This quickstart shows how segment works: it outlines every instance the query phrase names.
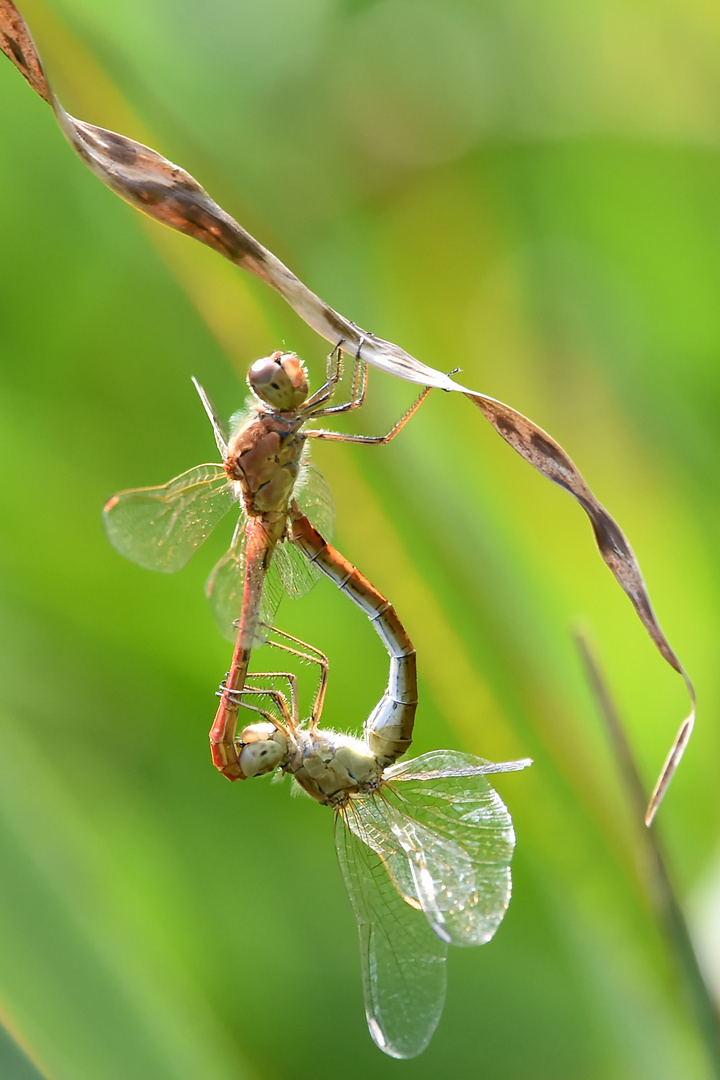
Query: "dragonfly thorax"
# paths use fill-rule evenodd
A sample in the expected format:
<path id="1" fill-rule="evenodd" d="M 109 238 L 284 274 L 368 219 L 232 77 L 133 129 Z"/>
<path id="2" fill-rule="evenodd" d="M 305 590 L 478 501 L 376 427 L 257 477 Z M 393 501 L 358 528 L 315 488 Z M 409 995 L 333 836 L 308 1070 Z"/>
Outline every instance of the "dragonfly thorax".
<path id="1" fill-rule="evenodd" d="M 305 402 L 308 392 L 307 372 L 303 363 L 295 353 L 283 353 L 277 351 L 270 356 L 259 360 L 250 367 L 247 378 L 248 384 L 255 396 L 275 410 L 283 412 L 296 410 Z"/>
<path id="2" fill-rule="evenodd" d="M 251 517 L 275 513 L 285 516 L 301 464 L 305 437 L 300 430 L 302 418 L 298 416 L 284 415 L 271 411 L 259 411 L 235 433 L 228 444 L 224 467 L 229 480 L 240 483 L 245 510 Z"/>
<path id="3" fill-rule="evenodd" d="M 377 786 L 382 776 L 382 769 L 375 756 L 364 741 L 329 731 L 318 730 L 312 733 L 303 730 L 297 733 L 297 751 L 284 769 L 293 775 L 298 784 L 320 803 L 338 806 L 346 802 L 350 794 L 368 791 Z"/>

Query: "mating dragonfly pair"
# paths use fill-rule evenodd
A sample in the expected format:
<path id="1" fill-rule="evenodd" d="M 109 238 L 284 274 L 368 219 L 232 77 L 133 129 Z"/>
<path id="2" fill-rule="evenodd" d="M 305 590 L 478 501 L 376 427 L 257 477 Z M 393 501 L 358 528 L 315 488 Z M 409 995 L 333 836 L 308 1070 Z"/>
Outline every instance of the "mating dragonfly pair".
<path id="1" fill-rule="evenodd" d="M 217 615 L 227 629 L 239 617 L 236 649 L 211 734 L 214 762 L 229 779 L 239 779 L 272 760 L 306 787 L 328 767 L 333 780 L 319 784 L 314 796 L 334 806 L 347 827 L 339 831 L 342 865 L 360 927 L 369 1025 L 375 1041 L 393 1055 L 418 1054 L 432 1034 L 443 1000 L 446 943 L 474 944 L 490 936 L 507 906 L 512 830 L 507 811 L 486 786 L 485 773 L 525 767 L 525 761 L 498 767 L 453 754 L 394 767 L 392 761 L 410 745 L 414 704 L 404 698 L 414 677 L 414 652 L 392 609 L 375 603 L 378 593 L 314 533 L 302 507 L 325 532 L 325 494 L 312 495 L 303 449 L 306 436 L 383 443 L 403 426 L 406 416 L 389 435 L 375 440 L 302 429 L 305 421 L 359 406 L 364 395 L 365 369 L 358 369 L 349 404 L 328 405 L 339 376 L 331 366 L 325 388 L 309 398 L 303 367 L 292 354 L 276 354 L 254 366 L 250 384 L 259 402 L 254 415 L 227 440 L 201 388 L 224 463 L 199 466 L 161 488 L 120 494 L 106 507 L 110 537 L 121 551 L 143 565 L 168 572 L 181 567 L 223 514 L 239 503 L 243 512 L 231 547 L 212 573 L 208 588 Z M 589 517 L 600 555 L 631 602 L 655 647 L 686 684 L 690 703 L 650 798 L 644 822 L 650 826 L 688 743 L 695 722 L 695 690 L 657 620 L 637 560 L 623 531 L 594 495 L 570 457 L 549 434 L 509 405 L 462 385 L 388 341 L 366 332 L 328 305 L 214 201 L 191 175 L 144 144 L 70 116 L 52 89 L 28 29 L 13 0 L 0 0 L 0 49 L 53 111 L 60 128 L 80 158 L 108 187 L 144 213 L 204 244 L 274 288 L 309 326 L 334 345 L 342 339 L 364 361 L 409 382 L 463 394 L 516 452 L 542 475 L 568 492 Z M 297 558 L 302 551 L 332 578 L 343 565 L 341 587 L 370 614 L 391 655 L 389 687 L 365 728 L 365 742 L 354 745 L 318 730 L 322 695 L 306 728 L 299 723 L 296 698 L 276 691 L 263 711 L 268 728 L 248 727 L 237 737 L 238 712 L 259 700 L 257 688 L 245 686 L 250 655 L 274 619 L 278 577 L 299 594 L 311 579 L 310 563 Z M 486 928 L 479 932 L 469 912 L 484 911 Z M 494 872 L 506 883 L 498 890 Z"/>
<path id="2" fill-rule="evenodd" d="M 388 442 L 401 430 L 428 394 L 426 389 L 390 432 L 373 438 L 304 427 L 307 422 L 358 408 L 365 399 L 367 368 L 356 359 L 349 402 L 330 404 L 343 370 L 340 347 L 329 356 L 326 384 L 310 397 L 305 369 L 295 354 L 278 352 L 252 365 L 247 379 L 256 401 L 228 438 L 201 386 L 195 384 L 213 427 L 223 464 L 202 464 L 160 487 L 121 492 L 106 503 L 105 518 L 109 539 L 121 553 L 144 567 L 169 573 L 182 568 L 221 517 L 235 505 L 240 514 L 231 545 L 209 576 L 207 592 L 222 631 L 237 630 L 235 649 L 210 735 L 213 763 L 233 781 L 282 770 L 315 799 L 335 809 L 337 853 L 359 927 L 366 1011 L 371 1036 L 391 1056 L 409 1058 L 424 1050 L 438 1022 L 444 1004 L 448 944 L 480 945 L 492 938 L 508 907 L 514 834 L 510 814 L 487 780 L 488 774 L 524 769 L 530 760 L 494 764 L 456 751 L 436 751 L 396 765 L 411 744 L 417 700 L 416 651 L 390 603 L 322 535 L 332 524 L 331 496 L 321 476 L 307 460 L 307 437 L 374 444 Z M 328 662 L 320 651 L 272 628 L 282 591 L 300 596 L 322 571 L 367 614 L 391 658 L 387 689 L 365 724 L 362 740 L 319 728 L 327 680 Z M 262 679 L 284 680 L 285 691 L 247 684 L 251 652 L 271 636 L 270 645 L 319 664 L 321 676 L 309 719 L 301 721 L 296 678 L 290 673 L 263 673 Z M 263 716 L 236 733 L 241 708 Z"/>

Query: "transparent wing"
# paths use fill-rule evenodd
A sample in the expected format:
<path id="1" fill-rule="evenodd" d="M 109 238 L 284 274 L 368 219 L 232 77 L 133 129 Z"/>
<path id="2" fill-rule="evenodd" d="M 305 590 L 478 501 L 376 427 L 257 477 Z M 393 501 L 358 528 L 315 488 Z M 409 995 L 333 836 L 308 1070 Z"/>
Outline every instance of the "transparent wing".
<path id="1" fill-rule="evenodd" d="M 352 799 L 340 813 L 343 825 L 336 824 L 335 838 L 338 857 L 359 929 L 362 973 L 367 1021 L 371 1036 L 381 1050 L 395 1058 L 413 1058 L 425 1049 L 438 1023 L 445 1001 L 447 944 L 432 933 L 420 911 L 406 857 L 387 832 L 378 804 L 371 795 Z"/>
<path id="2" fill-rule="evenodd" d="M 289 595 L 294 598 L 305 595 L 316 583 L 321 573 L 309 560 L 300 549 L 287 540 L 279 542 L 275 550 L 273 561 L 273 565 L 276 569 L 280 580 L 282 589 Z"/>
<path id="3" fill-rule="evenodd" d="M 228 512 L 236 500 L 222 465 L 204 464 L 189 470 L 162 486 L 128 490 L 113 496 L 103 508 L 104 523 L 109 540 L 121 554 L 145 568 L 170 573 L 181 569 L 223 516 Z"/>
<path id="4" fill-rule="evenodd" d="M 212 426 L 217 447 L 223 459 L 227 458 L 227 436 L 222 423 L 219 418 L 209 398 L 204 389 L 193 375 L 192 381 L 201 401 Z"/>
<path id="5" fill-rule="evenodd" d="M 293 496 L 301 510 L 325 539 L 329 540 L 332 534 L 334 519 L 334 509 L 331 491 L 322 473 L 309 462 L 305 453 L 293 492 Z M 278 544 L 275 554 L 276 565 L 285 590 L 291 596 L 295 598 L 306 594 L 322 575 L 319 571 L 296 546 L 288 542 Z"/>
<path id="6" fill-rule="evenodd" d="M 515 839 L 510 813 L 486 778 L 488 773 L 521 769 L 531 763 L 527 760 L 497 765 L 472 756 L 449 751 L 435 751 L 387 770 L 378 797 L 384 799 L 386 820 L 394 840 L 408 858 L 418 899 L 434 932 L 451 944 L 468 946 L 485 943 L 493 936 L 507 909 L 511 893 L 510 865 Z"/>
<path id="7" fill-rule="evenodd" d="M 220 630 L 230 641 L 236 642 L 237 630 L 234 624 L 240 617 L 242 609 L 246 560 L 245 547 L 245 531 L 246 517 L 243 511 L 235 531 L 231 546 L 214 567 L 206 583 L 206 592 Z M 254 639 L 255 647 L 263 644 L 275 620 L 275 615 L 284 591 L 276 565 L 276 553 L 264 581 L 260 604 L 259 622 Z"/>
<path id="8" fill-rule="evenodd" d="M 520 771 L 533 765 L 533 759 L 525 758 L 506 762 L 494 763 L 478 757 L 449 750 L 438 750 L 422 755 L 417 758 L 403 761 L 384 770 L 383 780 L 427 780 L 451 777 L 468 777 Z"/>
<path id="9" fill-rule="evenodd" d="M 334 508 L 331 490 L 322 473 L 307 459 L 307 453 L 304 453 L 299 473 L 294 488 L 293 495 L 301 510 L 326 541 L 331 539 L 334 525 Z"/>

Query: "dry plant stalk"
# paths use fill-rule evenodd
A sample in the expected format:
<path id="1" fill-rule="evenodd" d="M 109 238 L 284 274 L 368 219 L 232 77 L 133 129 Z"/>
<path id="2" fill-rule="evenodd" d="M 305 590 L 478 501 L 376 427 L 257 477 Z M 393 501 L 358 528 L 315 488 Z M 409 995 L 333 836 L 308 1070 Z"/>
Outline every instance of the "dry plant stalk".
<path id="1" fill-rule="evenodd" d="M 690 714 L 683 720 L 649 802 L 644 821 L 650 825 L 690 738 L 695 718 L 695 693 L 691 682 L 657 622 L 637 560 L 622 530 L 591 492 L 574 463 L 555 440 L 525 416 L 497 400 L 460 385 L 445 374 L 417 360 L 399 346 L 366 332 L 331 308 L 214 201 L 191 175 L 142 143 L 71 117 L 60 103 L 47 80 L 42 63 L 23 18 L 11 0 L 0 0 L 0 47 L 36 92 L 50 105 L 63 132 L 78 155 L 105 184 L 137 209 L 210 247 L 273 287 L 308 325 L 334 346 L 340 344 L 373 366 L 410 382 L 465 394 L 477 406 L 503 439 L 540 473 L 573 495 L 590 518 L 600 553 L 631 602 L 660 654 L 684 678 L 691 701 Z"/>

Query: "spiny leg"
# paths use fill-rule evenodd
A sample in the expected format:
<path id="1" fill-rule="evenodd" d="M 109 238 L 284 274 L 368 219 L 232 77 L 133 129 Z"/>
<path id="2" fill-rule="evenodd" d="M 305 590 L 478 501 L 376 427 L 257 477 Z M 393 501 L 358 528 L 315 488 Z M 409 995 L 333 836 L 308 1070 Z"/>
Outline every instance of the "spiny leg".
<path id="1" fill-rule="evenodd" d="M 375 445 L 384 444 L 390 441 L 398 434 L 419 408 L 429 394 L 431 387 L 426 387 L 417 399 L 389 432 L 381 436 L 371 436 L 351 434 L 322 430 L 310 430 L 306 432 L 307 438 L 316 438 L 331 441 L 336 441 L 350 443 L 360 443 L 368 445 Z M 326 415 L 331 412 L 343 411 L 340 407 L 333 409 L 323 410 L 315 415 Z"/>
<path id="2" fill-rule="evenodd" d="M 294 701 L 288 707 L 287 699 L 281 691 L 275 689 L 249 686 L 245 686 L 242 691 L 228 691 L 223 684 L 218 692 L 218 696 L 225 692 L 229 694 L 239 707 L 257 712 L 275 727 L 289 737 L 294 734 L 297 729 L 297 715 L 294 710 Z M 246 696 L 268 697 L 276 707 L 283 720 L 280 720 L 268 710 L 244 700 Z M 292 674 L 275 671 L 274 673 L 259 673 L 252 678 L 286 678 L 290 682 L 292 695 Z"/>
<path id="3" fill-rule="evenodd" d="M 343 369 L 343 351 L 341 347 L 343 343 L 342 339 L 327 357 L 326 374 L 326 381 L 304 404 L 302 408 L 303 415 L 314 411 L 317 406 L 321 405 L 331 397 L 335 387 L 340 380 Z"/>
<path id="4" fill-rule="evenodd" d="M 302 647 L 301 649 L 296 649 L 277 641 L 269 641 L 268 644 L 297 656 L 304 661 L 318 664 L 321 672 L 318 686 L 312 708 L 308 727 L 311 734 L 315 732 L 323 710 L 327 687 L 329 664 L 327 656 L 319 649 L 302 640 L 276 628 L 272 628 L 272 632 L 289 640 Z"/>
<path id="5" fill-rule="evenodd" d="M 366 396 L 368 377 L 368 364 L 360 358 L 356 358 L 354 366 L 349 401 L 320 409 L 314 407 L 310 418 L 314 419 L 324 416 L 352 411 L 362 406 Z"/>
<path id="6" fill-rule="evenodd" d="M 368 382 L 368 364 L 357 356 L 353 373 L 353 381 L 351 391 L 351 398 L 354 402 L 356 408 L 362 406 L 365 400 Z"/>

